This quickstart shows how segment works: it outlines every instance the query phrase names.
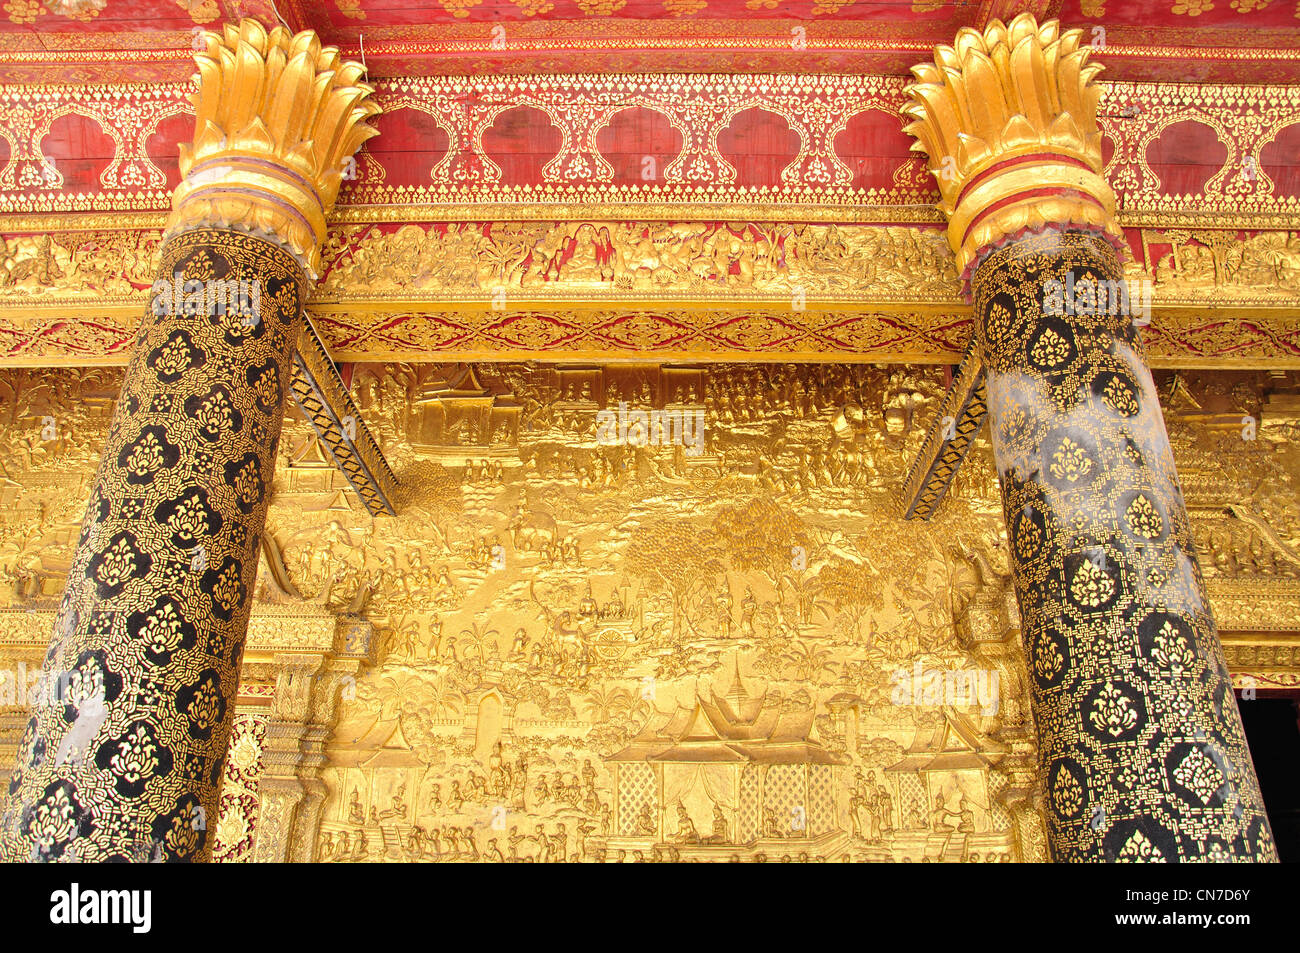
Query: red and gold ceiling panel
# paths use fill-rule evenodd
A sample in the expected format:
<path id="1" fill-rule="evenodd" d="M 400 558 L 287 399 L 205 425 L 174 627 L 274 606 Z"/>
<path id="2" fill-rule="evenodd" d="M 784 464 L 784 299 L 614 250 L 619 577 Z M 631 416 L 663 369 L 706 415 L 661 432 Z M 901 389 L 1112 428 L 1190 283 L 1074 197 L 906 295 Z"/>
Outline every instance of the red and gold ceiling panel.
<path id="1" fill-rule="evenodd" d="M 1133 80 L 1300 83 L 1300 25 L 1293 0 L 877 0 L 436 0 L 418 4 L 395 0 L 279 0 L 45 0 L 0 0 L 0 66 L 9 82 L 112 82 L 184 80 L 192 70 L 189 55 L 195 29 L 246 16 L 316 30 L 325 41 L 356 57 L 364 46 L 372 76 L 535 74 L 549 72 L 731 72 L 860 73 L 904 75 L 938 43 L 951 43 L 958 30 L 1026 10 L 1085 29 L 1106 52 L 1111 79 Z"/>
<path id="2" fill-rule="evenodd" d="M 192 48 L 198 31 L 245 15 L 312 30 L 366 64 L 383 110 L 342 191 L 311 315 L 338 360 L 416 360 L 452 357 L 846 359 L 954 361 L 970 332 L 930 178 L 901 127 L 908 69 L 961 30 L 1026 10 L 1082 28 L 1107 68 L 1101 111 L 1105 167 L 1133 255 L 1131 273 L 1155 285 L 1154 317 L 1146 337 L 1157 365 L 1300 367 L 1300 0 L 974 0 L 970 2 L 790 0 L 325 0 L 0 0 L 0 364 L 119 363 L 128 355 L 177 175 L 177 146 L 192 135 Z"/>
<path id="3" fill-rule="evenodd" d="M 636 217 L 668 219 L 702 215 L 777 220 L 935 223 L 937 194 L 898 117 L 906 83 L 900 76 L 767 74 L 580 74 L 485 77 L 416 77 L 378 81 L 379 135 L 361 151 L 339 198 L 339 221 Z M 1107 83 L 1100 110 L 1107 178 L 1115 186 L 1122 223 L 1288 228 L 1300 221 L 1300 87 Z M 191 136 L 192 116 L 185 83 L 120 86 L 0 86 L 0 213 L 19 215 L 105 211 L 165 211 L 177 177 L 177 144 Z"/>

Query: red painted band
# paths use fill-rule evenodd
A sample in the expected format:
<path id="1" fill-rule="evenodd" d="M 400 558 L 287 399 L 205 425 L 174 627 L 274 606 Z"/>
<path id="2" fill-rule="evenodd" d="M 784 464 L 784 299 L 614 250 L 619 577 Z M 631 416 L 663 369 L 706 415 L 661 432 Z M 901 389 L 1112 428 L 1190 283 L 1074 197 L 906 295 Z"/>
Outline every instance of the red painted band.
<path id="1" fill-rule="evenodd" d="M 977 175 L 963 187 L 957 201 L 958 206 L 970 190 L 990 176 L 1013 167 L 1030 163 L 1041 164 L 1045 159 L 1049 162 L 1076 166 L 1092 172 L 1092 168 L 1087 163 L 1077 159 L 1055 153 L 1035 153 L 1004 160 L 995 164 Z"/>
<path id="2" fill-rule="evenodd" d="M 1045 197 L 1066 197 L 1087 201 L 1105 211 L 1104 207 L 1094 196 L 1076 189 L 1060 187 L 1046 187 L 1019 192 L 984 209 L 968 224 L 962 236 L 963 245 L 975 227 L 986 217 L 1003 208 L 1028 198 Z"/>

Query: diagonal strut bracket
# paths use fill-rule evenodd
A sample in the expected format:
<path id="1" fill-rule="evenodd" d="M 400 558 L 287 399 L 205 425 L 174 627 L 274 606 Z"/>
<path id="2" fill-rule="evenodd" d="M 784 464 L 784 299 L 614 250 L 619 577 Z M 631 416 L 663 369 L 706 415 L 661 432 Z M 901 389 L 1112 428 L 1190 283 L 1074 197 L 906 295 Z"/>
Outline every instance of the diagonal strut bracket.
<path id="1" fill-rule="evenodd" d="M 309 318 L 306 318 L 300 333 L 292 368 L 291 389 L 298 404 L 320 437 L 335 463 L 356 492 L 372 516 L 396 515 L 398 481 L 368 429 Z"/>
<path id="2" fill-rule="evenodd" d="M 905 518 L 928 520 L 933 516 L 987 416 L 987 399 L 985 370 L 972 338 L 960 363 L 951 385 L 940 407 L 938 418 L 931 425 L 924 442 L 905 479 L 901 493 Z"/>

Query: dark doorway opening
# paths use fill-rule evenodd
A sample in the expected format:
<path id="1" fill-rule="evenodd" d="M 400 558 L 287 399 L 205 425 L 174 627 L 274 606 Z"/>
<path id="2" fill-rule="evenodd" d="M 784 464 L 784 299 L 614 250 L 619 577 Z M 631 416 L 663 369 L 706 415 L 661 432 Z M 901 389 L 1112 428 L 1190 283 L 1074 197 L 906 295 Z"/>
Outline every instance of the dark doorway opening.
<path id="1" fill-rule="evenodd" d="M 1238 702 L 1248 743 L 1259 780 L 1263 798 L 1277 844 L 1280 860 L 1284 862 L 1300 863 L 1300 702 L 1300 692 L 1273 693 L 1259 692 L 1255 699 L 1242 699 L 1238 692 Z"/>

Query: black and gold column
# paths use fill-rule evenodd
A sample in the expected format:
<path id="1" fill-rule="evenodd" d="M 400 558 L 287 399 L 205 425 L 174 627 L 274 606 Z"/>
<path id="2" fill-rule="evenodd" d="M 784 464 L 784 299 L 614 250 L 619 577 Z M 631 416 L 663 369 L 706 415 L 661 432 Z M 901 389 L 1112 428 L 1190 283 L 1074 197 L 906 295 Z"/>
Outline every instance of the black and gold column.
<path id="1" fill-rule="evenodd" d="M 201 860 L 208 856 L 254 584 L 291 364 L 306 295 L 347 159 L 373 131 L 364 121 L 377 111 L 358 64 L 343 62 L 311 32 L 295 35 L 247 21 L 206 36 L 207 51 L 198 54 L 195 141 L 181 149 L 182 182 L 177 189 L 153 299 L 141 327 L 104 449 L 45 666 L 46 689 L 23 736 L 0 831 L 0 857 L 6 861 Z"/>
<path id="2" fill-rule="evenodd" d="M 985 363 L 993 439 L 1012 554 L 1048 810 L 1049 848 L 1055 861 L 1275 860 L 1276 854 L 1191 538 L 1187 515 L 1153 382 L 1144 361 L 1121 265 L 1122 235 L 1114 220 L 1114 195 L 1102 178 L 1095 75 L 1079 33 L 1025 16 L 959 34 L 954 47 L 939 47 L 933 64 L 918 65 L 908 115 L 941 189 L 951 243 L 974 300 L 980 358 Z"/>

